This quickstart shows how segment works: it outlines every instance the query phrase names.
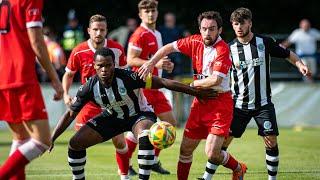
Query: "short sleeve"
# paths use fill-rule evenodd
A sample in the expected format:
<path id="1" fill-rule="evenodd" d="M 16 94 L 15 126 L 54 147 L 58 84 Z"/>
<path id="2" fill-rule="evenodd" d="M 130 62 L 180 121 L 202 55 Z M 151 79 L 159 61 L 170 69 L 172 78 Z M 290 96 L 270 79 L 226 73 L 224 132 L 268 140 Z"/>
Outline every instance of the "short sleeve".
<path id="1" fill-rule="evenodd" d="M 41 0 L 29 0 L 28 2 L 27 0 L 26 10 L 25 8 L 26 26 L 27 28 L 36 27 L 42 27 L 42 17 L 43 1 Z"/>
<path id="2" fill-rule="evenodd" d="M 190 37 L 183 38 L 173 42 L 173 47 L 174 45 L 175 50 L 189 56 L 190 58 L 192 55 L 192 49 L 191 44 L 192 40 L 192 36 L 188 36 Z"/>
<path id="3" fill-rule="evenodd" d="M 72 49 L 74 50 L 72 51 L 68 60 L 67 65 L 65 70 L 67 71 L 65 72 L 71 72 L 69 71 L 75 72 L 80 70 L 80 60 L 76 53 L 77 52 L 76 49 Z"/>
<path id="4" fill-rule="evenodd" d="M 273 57 L 284 58 L 288 58 L 290 55 L 290 51 L 288 49 L 281 46 L 277 43 L 276 42 L 274 39 L 267 37 L 265 38 L 265 42 L 270 51 L 270 55 Z"/>
<path id="5" fill-rule="evenodd" d="M 85 84 L 80 86 L 75 97 L 74 98 L 70 107 L 71 110 L 77 112 L 78 112 L 82 109 L 84 105 L 92 99 L 93 95 L 92 88 L 90 88 L 91 80 L 85 83 Z"/>
<path id="6" fill-rule="evenodd" d="M 133 49 L 138 51 L 142 51 L 143 47 L 144 42 L 143 44 L 143 42 L 144 38 L 141 38 L 139 34 L 133 34 L 130 38 L 129 43 L 129 47 Z"/>
<path id="7" fill-rule="evenodd" d="M 230 55 L 230 52 L 227 46 L 227 45 L 217 49 L 217 56 L 215 60 L 214 60 L 212 64 L 212 68 L 213 74 L 215 74 L 221 77 L 226 77 L 228 74 L 229 70 L 231 67 L 232 63 Z"/>
<path id="8" fill-rule="evenodd" d="M 122 69 L 123 68 L 127 67 L 127 61 L 126 56 L 124 50 L 122 46 L 119 47 L 121 54 L 119 58 L 119 65 Z"/>
<path id="9" fill-rule="evenodd" d="M 143 81 L 139 76 L 137 72 L 130 71 L 126 71 L 126 77 L 127 81 L 124 83 L 127 83 L 128 87 L 133 88 L 131 89 L 145 88 L 146 84 L 147 83 Z"/>

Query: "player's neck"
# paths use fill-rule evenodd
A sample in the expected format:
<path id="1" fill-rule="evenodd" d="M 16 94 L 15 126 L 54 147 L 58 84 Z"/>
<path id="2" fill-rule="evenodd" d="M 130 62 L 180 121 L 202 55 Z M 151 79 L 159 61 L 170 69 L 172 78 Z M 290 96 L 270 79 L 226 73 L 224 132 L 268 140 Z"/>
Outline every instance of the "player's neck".
<path id="1" fill-rule="evenodd" d="M 93 48 L 95 49 L 99 49 L 103 48 L 105 44 L 105 40 L 102 42 L 98 44 L 93 42 L 94 41 L 90 40 Z"/>
<path id="2" fill-rule="evenodd" d="M 153 31 L 157 30 L 156 29 L 156 24 L 155 23 L 153 24 L 142 23 L 143 25 L 144 26 Z"/>
<path id="3" fill-rule="evenodd" d="M 246 36 L 242 37 L 237 37 L 238 41 L 243 44 L 248 44 L 250 42 L 254 35 L 252 32 L 249 32 Z"/>

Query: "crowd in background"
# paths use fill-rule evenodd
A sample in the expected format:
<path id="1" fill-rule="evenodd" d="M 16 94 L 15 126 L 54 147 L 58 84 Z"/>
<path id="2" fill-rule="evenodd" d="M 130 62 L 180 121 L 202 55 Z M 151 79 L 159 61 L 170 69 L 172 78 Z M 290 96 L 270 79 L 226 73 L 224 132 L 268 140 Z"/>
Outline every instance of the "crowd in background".
<path id="1" fill-rule="evenodd" d="M 70 54 L 72 50 L 76 45 L 85 40 L 85 30 L 77 18 L 75 9 L 70 9 L 67 15 L 67 22 L 64 28 L 63 32 L 55 32 L 53 27 L 45 26 L 43 28 L 45 37 L 45 41 L 47 46 L 51 61 L 55 68 L 60 78 L 61 79 L 65 71 L 65 67 L 67 63 Z M 314 80 L 319 79 L 319 73 L 317 69 L 320 64 L 319 51 L 317 45 L 320 41 L 320 31 L 312 27 L 310 21 L 307 19 L 302 19 L 299 24 L 299 28 L 295 29 L 284 41 L 280 42 L 284 47 L 294 48 L 300 57 L 311 69 L 313 74 L 312 79 L 302 79 L 307 82 L 314 82 Z M 163 46 L 180 38 L 188 36 L 191 34 L 189 30 L 184 28 L 184 26 L 176 22 L 176 15 L 172 12 L 166 12 L 163 17 L 163 24 L 160 24 L 156 27 L 162 36 Z M 130 37 L 134 31 L 139 25 L 139 23 L 137 19 L 133 17 L 128 17 L 125 24 L 108 32 L 108 38 L 119 42 L 124 48 L 125 52 L 127 52 L 128 42 Z M 162 77 L 171 78 L 179 77 L 192 74 L 191 64 L 191 60 L 183 54 L 177 52 L 169 55 L 169 57 L 175 65 L 173 72 L 171 73 L 164 72 Z M 36 66 L 38 78 L 39 82 L 48 82 L 49 79 L 39 63 Z M 75 81 L 79 81 L 79 75 L 76 74 Z"/>

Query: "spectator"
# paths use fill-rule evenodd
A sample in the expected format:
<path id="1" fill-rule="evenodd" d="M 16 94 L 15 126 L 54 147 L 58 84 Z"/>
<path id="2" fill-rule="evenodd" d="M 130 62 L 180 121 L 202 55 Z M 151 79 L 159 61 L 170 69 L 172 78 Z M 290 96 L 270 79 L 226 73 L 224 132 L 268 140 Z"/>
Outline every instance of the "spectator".
<path id="1" fill-rule="evenodd" d="M 121 26 L 116 29 L 115 29 L 109 33 L 108 38 L 116 41 L 121 44 L 124 48 L 125 52 L 127 52 L 128 42 L 130 37 L 137 27 L 138 25 L 137 20 L 134 18 L 128 18 L 126 22 L 126 26 Z"/>
<path id="2" fill-rule="evenodd" d="M 309 20 L 307 19 L 302 19 L 300 22 L 299 29 L 294 30 L 288 38 L 289 39 L 285 40 L 282 44 L 286 47 L 288 47 L 292 44 L 295 44 L 296 52 L 303 62 L 305 64 L 310 68 L 312 73 L 312 77 L 310 78 L 304 77 L 304 80 L 311 82 L 313 81 L 317 74 L 317 61 L 316 57 L 317 47 L 317 41 L 320 40 L 320 31 L 314 28 L 311 28 L 311 24 Z"/>
<path id="3" fill-rule="evenodd" d="M 164 16 L 164 25 L 158 27 L 160 28 L 158 29 L 162 36 L 163 44 L 164 45 L 168 44 L 181 38 L 184 37 L 184 29 L 181 27 L 176 25 L 176 18 L 175 14 L 171 12 L 167 12 Z M 167 77 L 171 75 L 171 76 L 182 75 L 184 72 L 184 64 L 185 62 L 182 55 L 178 52 L 174 52 L 169 55 L 169 57 L 175 65 L 173 72 L 169 74 L 164 71 L 163 73 L 163 77 Z"/>
<path id="4" fill-rule="evenodd" d="M 64 29 L 62 40 L 62 44 L 64 51 L 65 49 L 66 57 L 70 57 L 69 56 L 73 48 L 78 44 L 83 41 L 84 41 L 84 35 L 82 26 L 80 25 L 75 13 L 76 13 L 74 9 L 70 9 L 68 13 L 68 22 Z"/>

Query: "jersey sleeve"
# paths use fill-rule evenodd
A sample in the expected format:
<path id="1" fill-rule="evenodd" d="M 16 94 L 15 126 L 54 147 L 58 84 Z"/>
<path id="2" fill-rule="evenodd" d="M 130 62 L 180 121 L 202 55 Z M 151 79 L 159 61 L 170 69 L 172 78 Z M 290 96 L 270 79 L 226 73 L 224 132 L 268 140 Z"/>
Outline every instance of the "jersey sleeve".
<path id="1" fill-rule="evenodd" d="M 80 86 L 75 97 L 74 98 L 72 103 L 70 107 L 71 110 L 77 112 L 78 112 L 82 109 L 84 105 L 92 99 L 93 95 L 93 93 L 90 87 L 91 81 L 89 81 L 82 85 Z"/>
<path id="2" fill-rule="evenodd" d="M 191 45 L 192 36 L 188 36 L 190 37 L 183 38 L 173 42 L 174 49 L 177 51 L 189 56 L 190 57 L 192 57 L 192 43 Z"/>
<path id="3" fill-rule="evenodd" d="M 25 12 L 26 22 L 26 26 L 27 28 L 36 27 L 42 27 L 42 14 L 43 4 L 43 0 L 30 0 L 28 1 L 27 2 Z"/>
<path id="4" fill-rule="evenodd" d="M 144 42 L 143 41 L 143 37 L 139 37 L 141 36 L 138 34 L 134 34 L 130 37 L 129 41 L 129 45 L 128 46 L 133 49 L 138 51 L 142 51 Z"/>
<path id="5" fill-rule="evenodd" d="M 128 67 L 127 66 L 127 60 L 125 52 L 123 47 L 121 46 L 119 46 L 119 47 L 121 54 L 119 58 L 119 67 L 124 68 Z"/>
<path id="6" fill-rule="evenodd" d="M 212 66 L 211 64 L 213 74 L 217 75 L 224 78 L 227 77 L 230 67 L 231 69 L 232 62 L 231 60 L 229 48 L 228 49 L 227 45 L 220 48 L 217 48 L 217 56 L 215 60 L 213 61 Z"/>
<path id="7" fill-rule="evenodd" d="M 128 87 L 133 88 L 131 89 L 145 88 L 146 86 L 146 82 L 143 81 L 139 76 L 137 72 L 130 71 L 126 71 L 127 81 Z"/>
<path id="8" fill-rule="evenodd" d="M 66 72 L 76 72 L 80 70 L 80 60 L 76 53 L 77 52 L 76 49 L 72 49 L 74 50 L 72 51 L 68 60 L 66 68 L 65 67 Z"/>
<path id="9" fill-rule="evenodd" d="M 290 54 L 290 51 L 286 48 L 282 47 L 277 43 L 276 42 L 274 39 L 267 37 L 264 39 L 266 40 L 266 44 L 269 48 L 270 52 L 270 55 L 273 57 L 284 58 L 288 58 Z"/>

